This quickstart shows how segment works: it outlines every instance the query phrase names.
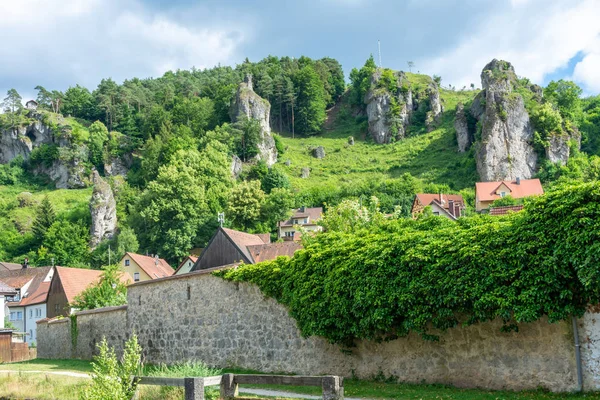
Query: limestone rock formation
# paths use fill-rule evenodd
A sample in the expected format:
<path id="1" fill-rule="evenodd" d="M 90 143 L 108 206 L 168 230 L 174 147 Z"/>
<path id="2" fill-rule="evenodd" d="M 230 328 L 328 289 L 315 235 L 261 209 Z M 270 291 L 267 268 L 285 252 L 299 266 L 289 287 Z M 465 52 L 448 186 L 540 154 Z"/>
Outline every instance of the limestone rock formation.
<path id="1" fill-rule="evenodd" d="M 365 97 L 365 102 L 367 106 L 368 129 L 371 136 L 376 143 L 389 143 L 393 140 L 405 138 L 406 128 L 409 124 L 411 115 L 413 110 L 413 101 L 411 89 L 403 85 L 408 80 L 403 72 L 394 72 L 397 82 L 397 88 L 393 94 L 388 89 L 377 87 L 382 75 L 382 70 L 378 69 L 373 75 L 371 79 L 371 90 L 368 91 Z M 397 103 L 400 109 L 397 116 L 391 116 L 391 106 L 394 101 Z"/>
<path id="2" fill-rule="evenodd" d="M 249 119 L 253 119 L 259 122 L 261 129 L 261 139 L 258 145 L 259 153 L 256 158 L 265 162 L 268 166 L 272 166 L 277 160 L 277 150 L 275 146 L 275 142 L 271 134 L 270 123 L 270 103 L 256 94 L 253 90 L 252 77 L 247 75 L 244 82 L 240 83 L 231 108 L 231 115 L 232 121 L 239 121 L 243 118 Z"/>
<path id="3" fill-rule="evenodd" d="M 467 151 L 470 147 L 473 141 L 473 137 L 469 131 L 467 116 L 464 109 L 464 106 L 461 102 L 457 105 L 455 118 L 454 125 L 456 132 L 456 137 L 458 145 L 458 151 L 463 152 Z"/>
<path id="4" fill-rule="evenodd" d="M 301 171 L 301 178 L 309 178 L 310 174 L 310 169 L 307 167 L 303 167 Z"/>
<path id="5" fill-rule="evenodd" d="M 348 139 L 348 145 L 353 146 L 355 144 L 355 140 L 353 136 L 350 136 Z"/>
<path id="6" fill-rule="evenodd" d="M 88 187 L 91 183 L 85 167 L 81 161 L 76 159 L 68 161 L 59 160 L 55 161 L 49 166 L 42 164 L 34 169 L 34 173 L 38 175 L 47 175 L 54 183 L 57 189 L 78 189 Z"/>
<path id="7" fill-rule="evenodd" d="M 112 176 L 121 176 L 125 177 L 130 169 L 133 162 L 133 158 L 131 154 L 125 154 L 118 157 L 110 157 L 109 161 L 105 163 L 104 168 L 106 174 Z"/>
<path id="8" fill-rule="evenodd" d="M 429 102 L 429 110 L 426 115 L 426 119 L 425 123 L 428 131 L 429 132 L 436 128 L 443 111 L 443 109 L 440 98 L 438 86 L 434 81 L 429 86 L 427 90 L 427 94 Z"/>
<path id="9" fill-rule="evenodd" d="M 101 178 L 97 171 L 93 171 L 93 181 L 94 185 L 92 197 L 90 201 L 91 222 L 91 238 L 90 245 L 93 250 L 103 239 L 112 238 L 116 231 L 117 225 L 116 204 L 111 187 Z"/>
<path id="10" fill-rule="evenodd" d="M 549 146 L 545 150 L 546 158 L 553 163 L 560 163 L 561 165 L 565 165 L 569 159 L 572 141 L 577 148 L 580 148 L 581 142 L 581 134 L 576 130 L 570 134 L 554 135 L 549 135 L 548 140 Z"/>
<path id="11" fill-rule="evenodd" d="M 483 109 L 480 119 L 482 128 L 481 139 L 477 147 L 476 165 L 481 181 L 490 181 L 514 179 L 518 177 L 529 178 L 534 175 L 537 165 L 537 155 L 532 145 L 533 131 L 529 116 L 525 108 L 522 96 L 512 90 L 516 82 L 516 75 L 512 66 L 509 62 L 494 59 L 484 67 L 481 76 L 483 90 L 474 114 L 478 114 L 478 110 Z"/>
<path id="12" fill-rule="evenodd" d="M 231 170 L 231 174 L 234 179 L 238 178 L 242 170 L 242 162 L 240 158 L 236 155 L 232 155 Z"/>
<path id="13" fill-rule="evenodd" d="M 312 150 L 312 154 L 315 158 L 319 159 L 323 159 L 324 158 L 326 154 L 324 149 L 323 146 L 318 146 Z"/>

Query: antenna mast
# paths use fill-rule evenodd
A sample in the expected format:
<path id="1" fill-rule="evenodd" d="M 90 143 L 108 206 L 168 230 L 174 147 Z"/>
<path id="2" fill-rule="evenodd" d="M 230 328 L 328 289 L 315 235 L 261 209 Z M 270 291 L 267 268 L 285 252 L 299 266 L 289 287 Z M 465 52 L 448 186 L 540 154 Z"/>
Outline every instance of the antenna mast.
<path id="1" fill-rule="evenodd" d="M 218 213 L 218 221 L 221 227 L 223 227 L 225 216 L 223 212 L 219 212 L 221 213 Z"/>
<path id="2" fill-rule="evenodd" d="M 380 39 L 379 41 L 378 39 L 378 50 L 379 64 L 379 68 L 382 68 L 381 55 Z"/>

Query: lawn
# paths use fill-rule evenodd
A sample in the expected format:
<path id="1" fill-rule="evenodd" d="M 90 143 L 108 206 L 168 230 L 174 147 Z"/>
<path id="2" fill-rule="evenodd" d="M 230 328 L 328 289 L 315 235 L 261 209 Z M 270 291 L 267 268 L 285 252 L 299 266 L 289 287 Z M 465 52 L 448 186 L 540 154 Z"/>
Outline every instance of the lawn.
<path id="1" fill-rule="evenodd" d="M 444 385 L 394 383 L 393 381 L 346 379 L 344 383 L 345 396 L 354 398 L 436 400 L 450 399 L 461 400 L 509 400 L 600 399 L 600 393 L 577 394 L 573 393 L 551 393 L 543 390 L 518 392 L 506 391 L 495 391 L 475 389 L 462 389 Z M 91 372 L 91 362 L 78 360 L 44 360 L 40 359 L 20 363 L 0 365 L 0 371 L 15 371 L 8 375 L 4 372 L 0 373 L 0 396 L 10 396 L 21 398 L 77 400 L 79 391 L 90 381 L 87 379 L 53 375 L 45 372 L 67 371 L 72 372 Z M 195 367 L 199 374 L 194 374 L 194 368 L 186 367 L 169 368 L 152 366 L 147 366 L 145 371 L 146 375 L 177 377 L 211 374 L 215 372 L 205 367 Z M 140 392 L 140 399 L 155 400 L 161 399 L 174 400 L 183 398 L 183 389 L 177 388 L 142 386 Z M 321 395 L 321 388 L 315 387 L 264 385 L 260 386 L 252 385 L 247 387 L 269 389 L 302 394 Z M 218 388 L 214 387 L 207 391 L 207 399 L 214 399 L 218 398 Z M 224 369 L 223 372 L 238 373 L 257 373 L 257 371 L 236 369 Z M 45 371 L 40 373 L 28 373 L 24 371 Z M 243 387 L 239 390 L 243 393 Z"/>

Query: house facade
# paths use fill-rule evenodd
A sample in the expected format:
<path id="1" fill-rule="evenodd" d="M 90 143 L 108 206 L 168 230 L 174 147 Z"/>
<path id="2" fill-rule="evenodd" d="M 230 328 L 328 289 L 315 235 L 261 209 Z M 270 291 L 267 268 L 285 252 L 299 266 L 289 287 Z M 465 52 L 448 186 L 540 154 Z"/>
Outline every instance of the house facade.
<path id="1" fill-rule="evenodd" d="M 174 274 L 174 275 L 178 275 L 183 274 L 190 272 L 192 268 L 196 262 L 198 258 L 198 257 L 190 255 L 186 257 L 185 257 L 176 270 Z"/>
<path id="2" fill-rule="evenodd" d="M 515 199 L 520 199 L 537 195 L 542 195 L 544 192 L 541 183 L 539 179 L 522 179 L 518 178 L 513 181 L 481 182 L 476 182 L 476 211 L 488 210 L 494 201 L 505 197 L 510 196 Z"/>
<path id="3" fill-rule="evenodd" d="M 158 256 L 153 257 L 127 252 L 120 261 L 120 265 L 124 272 L 131 276 L 134 282 L 144 281 L 148 280 L 161 278 L 173 275 L 175 271 L 164 259 L 160 259 Z"/>
<path id="4" fill-rule="evenodd" d="M 5 328 L 4 322 L 6 317 L 8 316 L 9 311 L 5 301 L 5 296 L 13 296 L 17 293 L 15 289 L 4 282 L 0 281 L 0 330 Z"/>
<path id="5" fill-rule="evenodd" d="M 464 214 L 465 204 L 463 197 L 461 195 L 447 194 L 416 194 L 412 204 L 411 213 L 412 217 L 415 218 L 422 213 L 426 206 L 431 207 L 433 214 L 438 216 L 442 216 L 452 220 L 455 220 L 459 218 Z"/>
<path id="6" fill-rule="evenodd" d="M 286 241 L 300 241 L 302 231 L 310 231 L 315 232 L 322 231 L 322 227 L 316 223 L 321 219 L 323 212 L 323 207 L 314 207 L 310 208 L 306 207 L 302 207 L 294 210 L 293 214 L 289 219 L 278 223 L 278 239 L 282 239 Z"/>
<path id="7" fill-rule="evenodd" d="M 36 268 L 22 268 L 18 270 L 6 271 L 0 272 L 0 279 L 6 284 L 16 289 L 16 294 L 12 296 L 6 296 L 5 300 L 8 307 L 8 311 L 9 321 L 15 326 L 17 331 L 26 333 L 25 340 L 30 345 L 36 342 L 37 325 L 37 321 L 47 317 L 47 300 L 50 287 L 54 274 L 54 268 L 50 267 L 40 267 Z"/>
<path id="8" fill-rule="evenodd" d="M 292 256 L 297 250 L 301 248 L 301 245 L 295 242 L 290 242 L 270 243 L 270 234 L 251 234 L 226 228 L 220 227 L 213 236 L 204 250 L 190 271 L 195 271 L 240 263 L 251 264 L 272 259 L 283 255 Z"/>

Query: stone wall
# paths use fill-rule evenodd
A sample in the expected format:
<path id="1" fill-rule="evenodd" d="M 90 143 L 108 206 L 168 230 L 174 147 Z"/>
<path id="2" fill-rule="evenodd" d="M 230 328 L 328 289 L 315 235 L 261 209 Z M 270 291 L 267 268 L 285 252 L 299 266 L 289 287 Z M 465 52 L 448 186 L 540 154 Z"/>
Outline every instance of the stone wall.
<path id="1" fill-rule="evenodd" d="M 114 347 L 118 355 L 122 353 L 124 343 L 128 339 L 130 331 L 127 326 L 127 306 L 110 307 L 94 310 L 77 312 L 77 336 L 74 347 L 71 332 L 71 322 L 70 318 L 46 321 L 42 320 L 38 324 L 38 354 L 40 358 L 61 359 L 67 358 L 90 359 L 97 354 L 97 344 L 101 342 L 102 338 L 106 337 L 109 346 Z"/>
<path id="2" fill-rule="evenodd" d="M 91 357 L 91 343 L 106 335 L 113 343 L 122 344 L 129 332 L 136 332 L 145 354 L 145 361 L 151 363 L 174 363 L 189 360 L 200 360 L 217 367 L 234 366 L 272 372 L 285 372 L 301 374 L 330 374 L 370 378 L 378 374 L 396 377 L 405 382 L 422 382 L 450 384 L 463 387 L 482 387 L 494 389 L 532 389 L 544 387 L 554 391 L 567 391 L 576 389 L 576 371 L 572 327 L 566 322 L 551 324 L 544 319 L 534 323 L 521 325 L 517 334 L 500 332 L 501 322 L 483 323 L 468 327 L 458 327 L 441 334 L 439 342 L 425 341 L 415 335 L 384 343 L 360 342 L 349 352 L 342 352 L 339 347 L 317 337 L 303 338 L 285 307 L 264 296 L 255 285 L 244 283 L 231 283 L 211 275 L 209 270 L 184 275 L 137 283 L 129 287 L 127 308 L 102 313 L 92 312 L 78 316 L 80 330 L 76 357 Z M 70 353 L 57 349 L 64 340 L 61 323 L 44 323 L 44 340 L 39 340 L 38 351 L 41 358 L 68 358 Z M 592 387 L 589 382 L 597 382 L 595 387 L 600 386 L 599 368 L 589 362 L 600 364 L 600 351 L 595 350 L 596 342 L 589 342 L 590 348 L 583 347 L 587 371 L 585 377 L 586 387 Z M 594 322 L 582 320 L 580 334 L 585 336 L 585 330 L 599 332 Z"/>

